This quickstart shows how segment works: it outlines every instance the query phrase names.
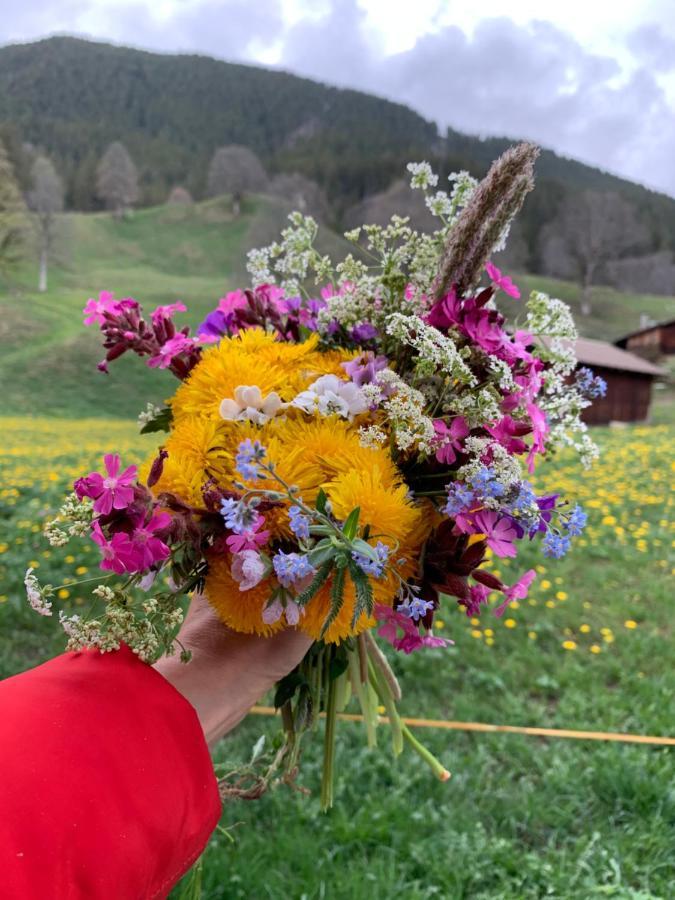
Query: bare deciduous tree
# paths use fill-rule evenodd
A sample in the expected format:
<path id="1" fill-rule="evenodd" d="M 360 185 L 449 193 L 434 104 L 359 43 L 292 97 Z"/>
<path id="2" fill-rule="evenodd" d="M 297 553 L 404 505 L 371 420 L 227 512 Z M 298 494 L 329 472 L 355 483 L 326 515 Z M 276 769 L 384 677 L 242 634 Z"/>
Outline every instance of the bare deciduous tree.
<path id="1" fill-rule="evenodd" d="M 14 267 L 20 258 L 24 248 L 26 237 L 26 209 L 17 183 L 14 174 L 13 167 L 0 141 L 0 272 L 7 273 Z"/>
<path id="2" fill-rule="evenodd" d="M 107 149 L 101 159 L 97 168 L 97 193 L 117 218 L 123 218 L 130 208 L 139 199 L 138 176 L 137 169 L 124 145 L 119 142 L 114 142 Z"/>
<path id="3" fill-rule="evenodd" d="M 267 183 L 267 176 L 263 167 L 258 158 L 252 151 L 245 147 L 237 145 L 223 146 L 216 150 L 211 161 L 208 172 L 207 189 L 209 196 L 214 197 L 231 193 L 233 213 L 239 215 L 242 198 L 247 192 L 264 190 Z"/>
<path id="4" fill-rule="evenodd" d="M 347 229 L 357 227 L 364 223 L 386 226 L 393 215 L 407 216 L 412 227 L 421 231 L 434 231 L 438 226 L 438 220 L 433 217 L 426 206 L 422 192 L 411 189 L 406 181 L 400 179 L 393 182 L 386 190 L 367 196 L 359 203 L 347 211 L 344 224 Z"/>
<path id="5" fill-rule="evenodd" d="M 44 156 L 37 156 L 32 167 L 32 188 L 27 194 L 28 205 L 32 212 L 38 240 L 39 268 L 38 290 L 44 293 L 47 289 L 48 263 L 57 232 L 58 215 L 64 208 L 64 191 L 62 183 L 50 160 Z"/>
<path id="6" fill-rule="evenodd" d="M 542 256 L 546 270 L 553 275 L 575 278 L 582 286 L 581 313 L 588 316 L 591 311 L 590 291 L 592 286 L 608 263 L 643 245 L 647 238 L 646 229 L 639 220 L 634 208 L 616 193 L 586 191 L 565 200 L 557 217 L 544 230 L 542 236 Z"/>
<path id="7" fill-rule="evenodd" d="M 316 182 L 298 173 L 279 173 L 273 177 L 269 185 L 269 193 L 290 201 L 292 208 L 323 222 L 328 218 L 329 206 L 325 193 Z"/>

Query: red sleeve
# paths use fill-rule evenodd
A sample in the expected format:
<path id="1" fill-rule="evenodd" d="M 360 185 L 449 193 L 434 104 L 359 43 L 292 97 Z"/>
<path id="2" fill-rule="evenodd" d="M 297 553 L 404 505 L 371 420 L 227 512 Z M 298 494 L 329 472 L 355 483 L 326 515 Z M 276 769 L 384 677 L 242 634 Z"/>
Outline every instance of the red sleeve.
<path id="1" fill-rule="evenodd" d="M 0 683 L 0 896 L 5 900 L 77 900 L 134 900 L 164 897 L 198 857 L 221 814 L 217 786 L 206 742 L 194 709 L 162 676 L 125 648 L 115 653 L 82 652 L 66 654 Z"/>

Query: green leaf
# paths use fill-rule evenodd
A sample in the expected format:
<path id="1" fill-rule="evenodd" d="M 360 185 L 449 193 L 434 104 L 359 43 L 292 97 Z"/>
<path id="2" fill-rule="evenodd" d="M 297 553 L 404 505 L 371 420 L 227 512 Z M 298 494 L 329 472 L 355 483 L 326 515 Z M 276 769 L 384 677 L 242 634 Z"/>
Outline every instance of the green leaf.
<path id="1" fill-rule="evenodd" d="M 287 702 L 291 700 L 299 686 L 304 683 L 304 679 L 297 669 L 290 673 L 278 682 L 274 698 L 274 705 L 276 709 L 280 708 Z"/>
<path id="2" fill-rule="evenodd" d="M 322 487 L 318 492 L 315 504 L 315 506 L 318 512 L 325 515 L 328 498 Z"/>
<path id="3" fill-rule="evenodd" d="M 350 559 L 348 565 L 350 575 L 355 587 L 356 595 L 356 599 L 352 621 L 352 627 L 354 627 L 362 613 L 366 612 L 370 616 L 373 611 L 373 597 L 372 588 L 368 577 L 358 566 L 354 561 Z"/>
<path id="4" fill-rule="evenodd" d="M 330 595 L 331 599 L 331 609 L 321 629 L 320 638 L 322 639 L 339 614 L 344 602 L 344 587 L 346 568 L 343 566 L 336 568 L 331 587 Z"/>
<path id="5" fill-rule="evenodd" d="M 366 557 L 375 561 L 380 561 L 374 548 L 365 541 L 357 537 L 352 543 L 352 549 Z"/>
<path id="6" fill-rule="evenodd" d="M 295 598 L 295 602 L 300 606 L 304 606 L 315 596 L 327 580 L 333 567 L 333 559 L 331 558 L 324 563 L 318 570 L 313 580 L 308 587 Z"/>
<path id="7" fill-rule="evenodd" d="M 334 545 L 331 541 L 324 539 L 317 543 L 313 549 L 308 554 L 308 559 L 312 566 L 316 568 L 322 565 L 335 555 L 336 549 Z"/>
<path id="8" fill-rule="evenodd" d="M 343 533 L 348 540 L 353 540 L 356 536 L 358 528 L 358 524 L 360 513 L 360 507 L 356 507 L 349 515 L 345 521 L 342 529 Z"/>
<path id="9" fill-rule="evenodd" d="M 169 432 L 173 419 L 173 413 L 171 407 L 164 407 L 157 415 L 144 425 L 140 432 L 142 434 L 146 434 L 160 432 Z"/>
<path id="10" fill-rule="evenodd" d="M 334 680 L 340 677 L 345 672 L 348 667 L 348 661 L 347 652 L 338 653 L 331 660 L 329 666 L 329 676 L 330 680 Z"/>

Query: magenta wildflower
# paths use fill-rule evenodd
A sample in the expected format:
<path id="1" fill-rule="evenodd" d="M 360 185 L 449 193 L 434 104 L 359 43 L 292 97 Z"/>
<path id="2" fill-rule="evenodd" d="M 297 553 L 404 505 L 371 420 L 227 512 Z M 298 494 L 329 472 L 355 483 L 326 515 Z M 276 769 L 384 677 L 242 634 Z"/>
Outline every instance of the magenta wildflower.
<path id="1" fill-rule="evenodd" d="M 254 522 L 247 528 L 238 533 L 230 535 L 226 541 L 228 548 L 234 553 L 240 553 L 250 550 L 256 550 L 266 544 L 270 536 L 270 530 L 260 530 L 264 524 L 264 516 L 258 515 Z"/>
<path id="2" fill-rule="evenodd" d="M 529 587 L 536 577 L 536 571 L 532 569 L 525 572 L 516 583 L 510 587 L 505 588 L 504 592 L 505 596 L 504 600 L 494 611 L 495 616 L 500 617 L 504 612 L 510 603 L 516 600 L 521 600 L 527 598 Z"/>
<path id="3" fill-rule="evenodd" d="M 177 302 L 171 304 L 159 306 L 151 312 L 151 319 L 154 326 L 158 326 L 164 319 L 169 319 L 177 312 L 183 312 L 187 311 L 187 307 L 181 302 Z"/>
<path id="4" fill-rule="evenodd" d="M 423 647 L 443 647 L 454 643 L 450 640 L 437 637 L 430 634 L 421 634 L 417 626 L 410 617 L 388 606 L 377 604 L 375 608 L 375 618 L 382 624 L 377 633 L 397 650 L 410 654 L 414 651 Z M 398 628 L 403 632 L 402 636 L 398 637 Z"/>
<path id="5" fill-rule="evenodd" d="M 131 548 L 129 554 L 129 570 L 138 572 L 147 570 L 157 562 L 165 560 L 170 554 L 170 548 L 157 536 L 157 532 L 165 531 L 171 523 L 171 516 L 167 513 L 155 513 L 149 521 L 136 527 L 130 537 Z"/>
<path id="6" fill-rule="evenodd" d="M 495 287 L 500 289 L 509 296 L 515 299 L 520 299 L 521 294 L 519 289 L 513 282 L 510 277 L 503 275 L 500 269 L 492 263 L 488 262 L 485 267 L 485 271 Z"/>
<path id="7" fill-rule="evenodd" d="M 104 459 L 106 475 L 97 472 L 93 472 L 75 482 L 74 488 L 79 498 L 88 497 L 94 501 L 93 506 L 94 512 L 100 515 L 108 515 L 114 509 L 120 510 L 125 509 L 134 501 L 134 486 L 137 476 L 137 466 L 130 466 L 120 474 L 120 457 L 116 454 L 105 454 Z"/>
<path id="8" fill-rule="evenodd" d="M 158 353 L 150 358 L 147 363 L 149 367 L 162 369 L 169 368 L 177 357 L 184 353 L 190 352 L 195 347 L 195 341 L 182 333 L 178 333 L 164 343 L 159 349 Z"/>
<path id="9" fill-rule="evenodd" d="M 491 510 L 484 509 L 472 515 L 473 527 L 473 533 L 485 534 L 488 546 L 500 557 L 516 557 L 516 549 L 513 543 L 517 536 L 517 532 L 509 519 Z"/>
<path id="10" fill-rule="evenodd" d="M 522 454 L 527 448 L 527 446 L 520 436 L 528 433 L 532 430 L 529 425 L 517 422 L 509 415 L 505 415 L 501 420 L 494 425 L 486 428 L 489 434 L 504 447 L 509 453 L 516 454 Z"/>
<path id="11" fill-rule="evenodd" d="M 117 575 L 132 571 L 132 565 L 133 547 L 127 534 L 123 532 L 115 533 L 109 541 L 105 536 L 98 521 L 93 521 L 91 532 L 92 540 L 99 546 L 102 556 L 100 564 L 101 569 L 115 572 Z"/>
<path id="12" fill-rule="evenodd" d="M 434 428 L 438 442 L 438 447 L 436 454 L 437 461 L 451 466 L 457 459 L 457 454 L 462 451 L 462 439 L 469 435 L 469 429 L 463 416 L 456 416 L 448 426 L 442 419 L 434 420 Z"/>
<path id="13" fill-rule="evenodd" d="M 527 458 L 528 469 L 531 474 L 534 470 L 534 459 L 537 453 L 543 454 L 546 448 L 545 443 L 545 438 L 550 429 L 544 412 L 534 403 L 528 403 L 526 409 L 532 423 L 533 435 L 533 442 Z"/>
<path id="14" fill-rule="evenodd" d="M 83 310 L 84 317 L 84 324 L 87 326 L 94 324 L 103 324 L 105 320 L 105 313 L 117 313 L 119 306 L 118 301 L 116 301 L 112 292 L 108 291 L 100 291 L 98 300 L 89 298 Z"/>

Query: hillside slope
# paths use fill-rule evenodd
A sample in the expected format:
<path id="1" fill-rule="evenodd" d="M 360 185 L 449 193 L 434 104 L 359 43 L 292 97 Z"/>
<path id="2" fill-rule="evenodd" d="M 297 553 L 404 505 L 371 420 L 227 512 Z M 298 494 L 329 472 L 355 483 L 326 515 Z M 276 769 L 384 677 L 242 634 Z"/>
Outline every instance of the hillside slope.
<path id="1" fill-rule="evenodd" d="M 137 212 L 132 219 L 121 222 L 106 214 L 71 214 L 65 217 L 68 232 L 61 263 L 52 267 L 48 293 L 36 293 L 36 265 L 27 263 L 11 286 L 0 285 L 0 415 L 26 413 L 61 416 L 135 416 L 149 399 L 158 402 L 173 390 L 173 379 L 164 372 L 151 371 L 137 358 L 122 358 L 106 379 L 95 368 L 102 354 L 97 330 L 82 328 L 81 310 L 87 299 L 105 288 L 138 299 L 148 310 L 161 303 L 184 301 L 189 311 L 178 318 L 182 324 L 197 325 L 227 289 L 248 285 L 245 263 L 247 249 L 270 242 L 282 227 L 288 209 L 276 199 L 254 198 L 245 203 L 242 216 L 233 220 L 226 200 L 211 201 L 188 207 L 156 207 Z M 594 315 L 577 320 L 586 335 L 610 340 L 637 326 L 641 312 L 658 319 L 675 317 L 675 299 L 617 293 L 607 288 L 596 288 L 593 295 Z M 572 284 L 536 277 L 515 277 L 524 291 L 537 287 L 569 301 L 578 313 L 578 289 Z M 319 246 L 337 258 L 347 247 L 337 235 L 324 228 Z M 514 304 L 511 311 L 516 315 L 520 305 Z"/>

